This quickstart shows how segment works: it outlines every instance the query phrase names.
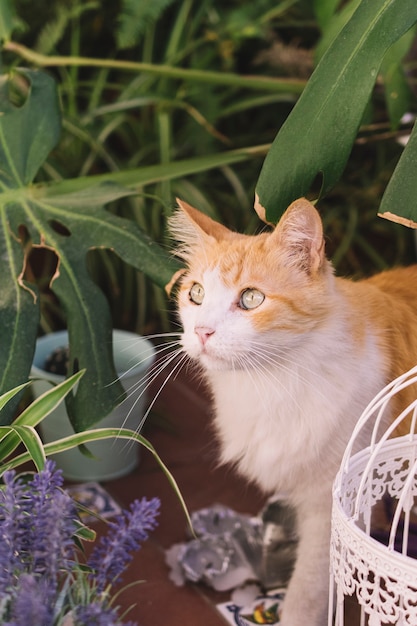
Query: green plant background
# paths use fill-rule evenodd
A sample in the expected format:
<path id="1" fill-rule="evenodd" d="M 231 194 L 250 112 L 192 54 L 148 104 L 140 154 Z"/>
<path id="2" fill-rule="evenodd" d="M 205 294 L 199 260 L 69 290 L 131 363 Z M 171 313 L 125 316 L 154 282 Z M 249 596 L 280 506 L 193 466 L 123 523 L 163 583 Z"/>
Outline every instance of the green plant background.
<path id="1" fill-rule="evenodd" d="M 404 152 L 398 139 L 411 133 L 412 121 L 403 121 L 403 113 L 415 113 L 415 29 L 417 6 L 413 0 L 354 0 L 342 3 L 335 0 L 261 0 L 253 4 L 232 0 L 155 0 L 151 4 L 133 0 L 108 3 L 61 0 L 48 1 L 3 0 L 0 10 L 0 35 L 3 42 L 0 93 L 0 175 L 1 255 L 7 261 L 0 276 L 0 391 L 5 391 L 27 380 L 37 334 L 66 326 L 70 334 L 72 370 L 87 369 L 75 393 L 67 396 L 67 407 L 77 431 L 93 425 L 121 397 L 112 363 L 110 333 L 112 325 L 145 334 L 176 327 L 171 304 L 164 290 L 178 266 L 170 252 L 164 224 L 178 195 L 232 228 L 252 233 L 263 226 L 252 207 L 256 191 L 268 221 L 275 222 L 288 202 L 303 194 L 320 200 L 329 253 L 339 273 L 360 276 L 415 259 L 413 233 L 403 226 L 376 218 L 377 212 L 391 212 L 394 204 L 412 211 L 404 217 L 412 219 L 417 177 L 412 175 L 414 139 Z M 16 406 L 11 403 L 2 420 L 10 421 Z"/>

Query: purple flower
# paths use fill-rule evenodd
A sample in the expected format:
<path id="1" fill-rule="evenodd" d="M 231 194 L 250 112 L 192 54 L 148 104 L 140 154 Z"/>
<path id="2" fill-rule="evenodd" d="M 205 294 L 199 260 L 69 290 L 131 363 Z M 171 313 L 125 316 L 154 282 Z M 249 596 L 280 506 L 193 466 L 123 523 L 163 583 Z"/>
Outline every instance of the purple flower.
<path id="1" fill-rule="evenodd" d="M 135 501 L 130 510 L 119 516 L 110 525 L 111 536 L 102 538 L 93 553 L 89 563 L 91 574 L 78 562 L 79 548 L 75 536 L 77 521 L 75 501 L 62 489 L 63 482 L 62 473 L 56 470 L 53 461 L 46 461 L 44 469 L 28 481 L 12 471 L 4 473 L 4 489 L 0 489 L 0 623 L 5 626 L 53 626 L 60 618 L 68 619 L 77 626 L 122 626 L 108 594 L 101 593 L 107 585 L 117 580 L 132 557 L 130 552 L 137 549 L 156 525 L 159 503 L 159 499 Z M 135 626 L 130 622 L 124 626 Z"/>
<path id="2" fill-rule="evenodd" d="M 0 491 L 0 598 L 12 588 L 16 578 L 23 569 L 23 564 L 21 560 L 21 548 L 25 544 L 27 533 L 27 519 L 25 514 L 23 505 L 24 495 L 24 488 L 23 484 L 15 479 L 15 472 L 11 471 L 5 473 L 4 478 L 5 488 Z"/>
<path id="3" fill-rule="evenodd" d="M 52 626 L 53 622 L 53 613 L 51 605 L 50 591 L 46 580 L 38 578 L 30 574 L 22 574 L 19 579 L 19 584 L 15 591 L 14 600 L 12 604 L 11 613 L 9 621 L 3 622 L 4 626 Z"/>
<path id="4" fill-rule="evenodd" d="M 61 470 L 54 470 L 54 463 L 47 459 L 44 469 L 33 478 L 26 493 L 27 503 L 27 512 L 30 518 L 30 523 L 28 531 L 28 548 L 31 554 L 31 571 L 46 577 L 51 581 L 56 581 L 60 569 L 69 569 L 74 561 L 74 548 L 73 535 L 75 531 L 75 521 L 77 517 L 74 501 L 66 492 L 62 490 L 63 480 Z"/>
<path id="5" fill-rule="evenodd" d="M 92 603 L 85 606 L 79 606 L 74 609 L 74 624 L 77 626 L 120 626 L 120 622 L 116 611 L 110 608 L 104 608 L 100 603 Z M 137 626 L 132 622 L 123 624 L 125 626 Z"/>
<path id="6" fill-rule="evenodd" d="M 160 502 L 157 497 L 147 501 L 144 497 L 142 500 L 135 500 L 131 505 L 130 511 L 126 511 L 117 517 L 114 522 L 109 522 L 109 533 L 101 539 L 93 551 L 88 561 L 88 565 L 95 571 L 94 578 L 99 592 L 103 591 L 107 585 L 120 581 L 122 573 L 127 565 L 132 559 L 131 552 L 139 549 L 141 543 L 148 538 L 148 533 L 157 526 L 156 517 L 159 511 Z"/>
<path id="7" fill-rule="evenodd" d="M 34 475 L 33 479 L 27 483 L 13 472 L 6 472 L 4 476 L 5 489 L 0 492 L 0 597 L 14 585 L 19 574 L 23 572 L 41 575 L 49 580 L 51 586 L 56 587 L 59 569 L 68 567 L 73 563 L 74 555 L 73 534 L 75 530 L 76 509 L 72 498 L 61 488 L 63 481 L 61 473 L 54 470 L 54 463 L 48 460 L 40 473 Z"/>

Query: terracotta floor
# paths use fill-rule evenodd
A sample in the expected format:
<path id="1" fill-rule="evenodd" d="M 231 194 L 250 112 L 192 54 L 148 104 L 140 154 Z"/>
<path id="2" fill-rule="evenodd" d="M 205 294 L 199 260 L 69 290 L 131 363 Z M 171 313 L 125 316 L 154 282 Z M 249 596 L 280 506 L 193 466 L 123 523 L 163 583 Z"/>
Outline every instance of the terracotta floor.
<path id="1" fill-rule="evenodd" d="M 142 449 L 140 463 L 137 469 L 126 477 L 105 483 L 105 487 L 122 506 L 127 506 L 134 498 L 159 496 L 161 503 L 161 512 L 158 527 L 136 555 L 124 579 L 124 584 L 139 580 L 144 581 L 123 592 L 117 602 L 123 608 L 133 607 L 126 617 L 142 626 L 225 626 L 226 622 L 216 609 L 215 604 L 229 599 L 231 594 L 216 592 L 204 585 L 187 583 L 184 587 L 176 587 L 169 579 L 169 570 L 165 563 L 165 550 L 174 544 L 187 540 L 185 517 L 174 493 L 165 476 L 150 453 Z M 210 427 L 210 404 L 203 388 L 196 380 L 182 373 L 176 380 L 170 382 L 161 394 L 156 406 L 158 413 L 168 417 L 170 428 L 150 426 L 145 433 L 175 477 L 191 512 L 216 503 L 225 504 L 240 512 L 257 514 L 266 500 L 255 488 L 246 484 L 231 471 L 224 468 L 216 468 L 216 449 L 213 434 Z M 347 621 L 345 626 L 352 626 L 354 621 Z M 100 532 L 101 523 L 95 526 Z"/>

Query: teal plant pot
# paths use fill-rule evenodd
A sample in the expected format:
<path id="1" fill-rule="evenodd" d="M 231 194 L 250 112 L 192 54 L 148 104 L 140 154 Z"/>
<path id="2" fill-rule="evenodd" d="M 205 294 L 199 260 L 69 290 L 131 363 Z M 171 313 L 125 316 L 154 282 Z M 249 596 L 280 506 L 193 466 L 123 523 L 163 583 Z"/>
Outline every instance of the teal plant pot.
<path id="1" fill-rule="evenodd" d="M 113 349 L 115 366 L 121 383 L 128 394 L 126 399 L 92 428 L 110 427 L 115 428 L 123 427 L 137 430 L 146 410 L 145 394 L 140 395 L 143 385 L 139 385 L 140 381 L 144 382 L 147 373 L 155 358 L 155 348 L 148 339 L 127 331 L 113 330 Z M 75 481 L 105 481 L 118 478 L 131 472 L 139 464 L 140 447 L 139 443 L 123 439 L 109 439 L 88 444 L 88 448 L 95 458 L 90 458 L 76 448 L 51 456 L 62 470 L 65 478 Z M 63 376 L 57 375 L 44 370 L 46 360 L 55 349 L 68 345 L 68 331 L 61 331 L 38 338 L 31 373 L 34 396 L 39 396 L 56 384 L 64 380 Z M 68 418 L 64 401 L 42 421 L 40 428 L 44 443 L 49 443 L 73 434 L 74 431 Z"/>

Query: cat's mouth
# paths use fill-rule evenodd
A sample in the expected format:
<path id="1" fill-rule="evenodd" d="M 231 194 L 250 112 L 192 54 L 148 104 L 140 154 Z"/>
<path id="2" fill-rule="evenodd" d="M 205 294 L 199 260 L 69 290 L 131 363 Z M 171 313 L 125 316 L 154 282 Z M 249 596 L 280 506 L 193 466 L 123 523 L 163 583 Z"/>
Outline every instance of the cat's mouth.
<path id="1" fill-rule="evenodd" d="M 233 371 L 247 369 L 248 366 L 244 364 L 242 359 L 238 359 L 233 357 L 228 354 L 221 354 L 207 347 L 202 347 L 197 359 L 202 366 L 208 371 L 212 370 L 213 371 Z"/>

